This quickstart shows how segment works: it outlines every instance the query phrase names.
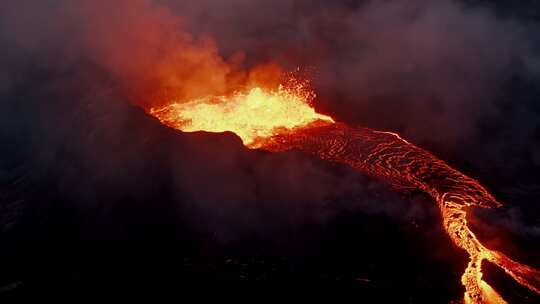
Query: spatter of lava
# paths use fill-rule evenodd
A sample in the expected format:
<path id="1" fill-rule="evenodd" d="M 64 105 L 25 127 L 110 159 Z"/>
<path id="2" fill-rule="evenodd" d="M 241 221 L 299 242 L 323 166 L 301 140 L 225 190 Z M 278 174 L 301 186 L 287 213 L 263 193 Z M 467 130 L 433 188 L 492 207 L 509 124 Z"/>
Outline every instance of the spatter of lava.
<path id="1" fill-rule="evenodd" d="M 440 209 L 445 230 L 454 243 L 469 254 L 470 260 L 461 279 L 465 288 L 464 303 L 506 303 L 498 293 L 482 279 L 481 265 L 484 260 L 489 261 L 502 269 L 520 284 L 540 295 L 540 271 L 512 260 L 500 252 L 488 249 L 481 243 L 467 225 L 467 207 L 497 208 L 501 205 L 479 182 L 462 174 L 428 152 L 408 142 L 395 133 L 378 131 L 365 128 L 352 128 L 344 124 L 335 122 L 331 117 L 316 113 L 309 103 L 314 96 L 301 81 L 292 87 L 280 87 L 275 90 L 255 88 L 228 96 L 205 98 L 184 103 L 173 103 L 157 109 L 151 109 L 150 113 L 158 118 L 162 123 L 184 131 L 233 132 L 240 136 L 246 146 L 276 152 L 297 149 L 317 156 L 324 160 L 346 164 L 357 170 L 387 181 L 398 189 L 420 189 L 434 198 Z"/>

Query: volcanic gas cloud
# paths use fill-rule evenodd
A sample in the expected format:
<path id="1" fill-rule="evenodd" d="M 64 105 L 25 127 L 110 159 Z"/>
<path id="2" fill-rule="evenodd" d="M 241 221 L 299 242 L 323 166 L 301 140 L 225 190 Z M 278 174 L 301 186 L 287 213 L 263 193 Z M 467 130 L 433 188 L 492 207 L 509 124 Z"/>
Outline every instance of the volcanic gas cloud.
<path id="1" fill-rule="evenodd" d="M 12 64 L 13 75 L 0 70 L 0 91 L 15 85 L 21 70 L 27 71 L 27 62 L 67 71 L 79 61 L 90 62 L 106 72 L 129 101 L 144 108 L 164 124 L 183 131 L 232 132 L 238 135 L 247 147 L 275 152 L 297 149 L 331 162 L 343 163 L 357 170 L 386 181 L 398 189 L 418 189 L 430 195 L 439 207 L 444 227 L 454 244 L 468 253 L 470 260 L 462 276 L 466 303 L 504 303 L 502 296 L 482 279 L 482 261 L 489 261 L 503 270 L 520 284 L 540 295 L 540 272 L 482 244 L 468 226 L 467 213 L 470 207 L 495 208 L 501 205 L 479 182 L 462 174 L 428 152 L 408 142 L 397 134 L 347 125 L 327 115 L 317 113 L 312 105 L 315 95 L 308 82 L 283 72 L 297 65 L 320 67 L 323 81 L 317 88 L 331 100 L 345 109 L 340 117 L 374 126 L 385 114 L 396 126 L 421 117 L 422 123 L 410 123 L 419 134 L 429 133 L 435 128 L 446 132 L 440 139 L 465 137 L 478 120 L 498 114 L 486 92 L 493 91 L 518 57 L 534 62 L 514 23 L 501 22 L 483 10 L 464 10 L 456 3 L 481 1 L 279 1 L 275 0 L 187 1 L 122 0 L 34 1 L 18 0 L 0 11 L 0 36 L 7 41 L 0 46 L 11 51 L 3 58 L 7 72 Z M 376 102 L 354 103 L 349 100 L 380 98 Z M 398 110 L 406 111 L 404 115 L 387 115 Z M 24 55 L 29 57 L 19 62 L 13 59 Z M 457 119 L 462 119 L 460 128 L 455 127 Z M 430 116 L 431 111 L 444 114 Z M 331 90 L 338 87 L 339 95 Z M 30 90 L 23 86 L 19 91 Z"/>
<path id="2" fill-rule="evenodd" d="M 489 249 L 480 242 L 467 224 L 467 211 L 468 207 L 496 208 L 501 205 L 479 182 L 462 174 L 428 152 L 410 143 L 395 133 L 350 126 L 334 121 L 331 117 L 317 113 L 310 104 L 315 94 L 310 90 L 307 82 L 287 77 L 287 82 L 275 88 L 250 87 L 227 96 L 210 97 L 184 102 L 174 102 L 159 108 L 150 108 L 150 113 L 167 125 L 184 131 L 233 132 L 240 136 L 246 146 L 275 152 L 297 149 L 317 156 L 325 160 L 347 164 L 357 170 L 387 181 L 397 189 L 412 188 L 422 190 L 431 196 L 439 206 L 444 227 L 453 242 L 468 253 L 470 261 L 462 276 L 462 283 L 465 288 L 464 303 L 506 303 L 498 293 L 482 279 L 482 261 L 487 260 L 501 268 L 520 284 L 540 294 L 540 271 L 512 260 L 500 252 Z"/>

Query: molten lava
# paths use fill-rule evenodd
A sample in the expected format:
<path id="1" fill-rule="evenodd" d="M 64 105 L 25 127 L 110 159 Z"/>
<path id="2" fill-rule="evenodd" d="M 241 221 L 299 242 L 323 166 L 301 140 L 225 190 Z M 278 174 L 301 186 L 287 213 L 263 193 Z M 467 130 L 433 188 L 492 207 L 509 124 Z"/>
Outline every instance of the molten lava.
<path id="1" fill-rule="evenodd" d="M 160 119 L 162 123 L 184 131 L 233 132 L 239 136 L 245 145 L 251 148 L 260 148 L 265 140 L 280 133 L 304 126 L 319 120 L 329 122 L 333 122 L 331 117 L 316 113 L 309 103 L 315 95 L 306 88 L 306 83 L 297 82 L 291 87 L 280 86 L 275 90 L 263 89 L 259 87 L 252 88 L 247 93 L 237 92 L 230 96 L 208 97 L 185 103 L 173 103 L 159 109 L 151 109 L 150 113 Z"/>
<path id="2" fill-rule="evenodd" d="M 498 293 L 482 279 L 481 263 L 486 259 L 502 269 L 519 283 L 540 295 L 540 272 L 510 259 L 502 253 L 486 248 L 477 238 L 467 225 L 467 207 L 497 208 L 501 205 L 479 182 L 462 174 L 428 152 L 408 142 L 395 133 L 377 131 L 366 128 L 352 128 L 340 123 L 335 123 L 332 118 L 315 112 L 310 103 L 314 96 L 303 82 L 291 87 L 280 86 L 277 90 L 255 88 L 229 96 L 204 98 L 184 103 L 174 103 L 158 109 L 151 109 L 150 113 L 167 125 L 185 131 L 233 132 L 240 136 L 246 146 L 275 152 L 297 149 L 313 154 L 325 160 L 347 164 L 355 169 L 385 180 L 398 189 L 413 188 L 422 190 L 434 198 L 440 208 L 444 227 L 453 242 L 469 254 L 470 260 L 461 280 L 465 288 L 464 301 L 468 303 L 506 303 Z"/>

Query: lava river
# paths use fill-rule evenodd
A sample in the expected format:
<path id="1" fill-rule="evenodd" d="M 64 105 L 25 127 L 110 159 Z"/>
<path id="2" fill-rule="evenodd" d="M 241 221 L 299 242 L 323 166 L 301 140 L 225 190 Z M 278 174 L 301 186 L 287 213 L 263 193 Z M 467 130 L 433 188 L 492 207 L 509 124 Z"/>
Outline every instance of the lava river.
<path id="1" fill-rule="evenodd" d="M 324 160 L 346 164 L 357 170 L 386 181 L 398 189 L 419 189 L 430 195 L 439 205 L 444 227 L 453 242 L 468 253 L 470 260 L 461 279 L 465 290 L 464 303 L 506 303 L 498 293 L 482 279 L 482 262 L 486 260 L 501 268 L 521 285 L 540 294 L 540 271 L 514 261 L 502 253 L 485 247 L 467 225 L 467 211 L 469 207 L 496 208 L 501 205 L 479 182 L 462 174 L 428 152 L 408 142 L 395 133 L 378 131 L 362 127 L 354 128 L 334 121 L 331 117 L 316 113 L 309 103 L 314 96 L 302 82 L 287 88 L 281 86 L 274 90 L 255 88 L 229 96 L 203 98 L 199 100 L 179 103 L 174 102 L 162 107 L 151 109 L 150 113 L 158 118 L 162 123 L 183 131 L 233 132 L 240 136 L 246 146 L 276 152 L 296 149 L 315 155 Z"/>

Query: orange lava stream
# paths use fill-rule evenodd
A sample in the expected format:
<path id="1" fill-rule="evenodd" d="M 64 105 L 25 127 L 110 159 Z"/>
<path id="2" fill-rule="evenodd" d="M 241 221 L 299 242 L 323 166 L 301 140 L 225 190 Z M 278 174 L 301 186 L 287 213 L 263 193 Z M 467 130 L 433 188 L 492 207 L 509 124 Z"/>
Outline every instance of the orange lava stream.
<path id="1" fill-rule="evenodd" d="M 440 209 L 445 230 L 456 245 L 468 253 L 470 260 L 461 280 L 465 288 L 464 303 L 506 303 L 500 295 L 482 279 L 481 264 L 486 259 L 502 269 L 520 284 L 540 295 L 540 272 L 510 259 L 502 253 L 486 248 L 477 238 L 467 225 L 467 207 L 497 208 L 501 205 L 479 182 L 466 176 L 424 150 L 408 142 L 395 133 L 378 131 L 365 128 L 352 128 L 340 123 L 335 123 L 331 117 L 316 113 L 310 105 L 313 94 L 301 83 L 291 89 L 280 86 L 277 90 L 254 88 L 245 93 L 238 93 L 225 97 L 205 98 L 185 103 L 174 103 L 158 109 L 151 109 L 150 113 L 158 118 L 162 123 L 183 131 L 233 132 L 240 136 L 246 146 L 276 152 L 297 149 L 317 156 L 325 160 L 346 164 L 357 170 L 385 180 L 399 189 L 421 189 L 434 198 Z"/>
<path id="2" fill-rule="evenodd" d="M 423 190 L 435 199 L 441 211 L 444 227 L 453 242 L 469 254 L 470 261 L 461 279 L 466 291 L 464 297 L 465 303 L 506 303 L 499 294 L 482 279 L 481 265 L 483 260 L 488 260 L 502 269 L 519 283 L 540 295 L 540 272 L 532 268 L 514 261 L 503 254 L 486 248 L 477 238 L 467 225 L 467 207 L 497 208 L 501 205 L 475 180 L 464 175 L 436 158 L 428 152 L 409 143 L 394 133 L 377 131 L 365 128 L 351 128 L 339 123 L 329 124 L 325 123 L 290 133 L 276 136 L 270 139 L 263 148 L 272 151 L 282 151 L 294 148 L 314 154 L 325 160 L 347 164 L 356 169 L 386 180 L 397 188 L 414 188 Z"/>

